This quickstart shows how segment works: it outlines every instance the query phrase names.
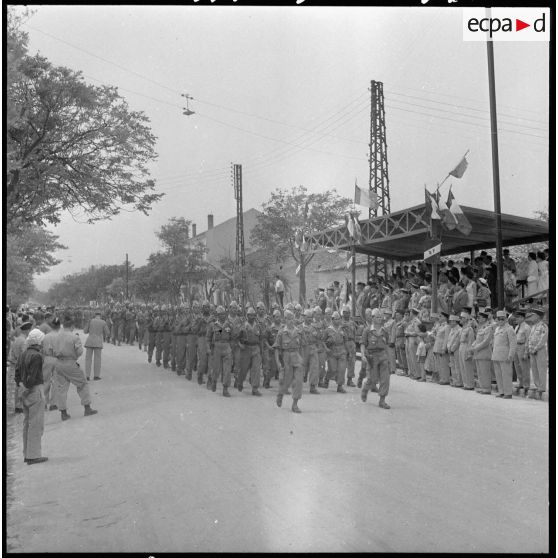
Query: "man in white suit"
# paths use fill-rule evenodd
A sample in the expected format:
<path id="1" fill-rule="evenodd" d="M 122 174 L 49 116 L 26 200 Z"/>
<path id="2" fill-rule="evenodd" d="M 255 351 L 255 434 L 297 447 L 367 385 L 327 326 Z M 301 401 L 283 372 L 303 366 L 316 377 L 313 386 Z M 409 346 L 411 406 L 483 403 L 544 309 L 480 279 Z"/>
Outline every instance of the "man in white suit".
<path id="1" fill-rule="evenodd" d="M 110 332 L 107 323 L 101 317 L 101 310 L 97 309 L 94 316 L 84 328 L 84 333 L 88 334 L 85 344 L 86 351 L 85 362 L 85 372 L 87 380 L 90 380 L 91 368 L 92 360 L 93 362 L 93 368 L 94 372 L 93 377 L 94 380 L 100 380 L 101 366 L 101 353 L 103 346 L 103 341 L 104 337 L 108 337 Z"/>

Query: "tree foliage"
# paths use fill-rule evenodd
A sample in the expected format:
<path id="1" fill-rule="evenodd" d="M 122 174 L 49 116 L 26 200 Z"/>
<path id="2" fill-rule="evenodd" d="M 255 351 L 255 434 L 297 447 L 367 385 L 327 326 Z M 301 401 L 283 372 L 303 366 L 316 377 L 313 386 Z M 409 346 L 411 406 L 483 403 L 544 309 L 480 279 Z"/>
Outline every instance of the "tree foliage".
<path id="1" fill-rule="evenodd" d="M 149 178 L 148 165 L 157 157 L 154 148 L 156 138 L 151 132 L 148 119 L 142 112 L 132 111 L 115 87 L 88 85 L 80 72 L 54 65 L 40 55 L 30 56 L 26 54 L 26 37 L 18 28 L 20 21 L 13 17 L 9 21 L 7 36 L 10 62 L 7 85 L 7 103 L 9 115 L 6 139 L 8 158 L 6 182 L 6 206 L 7 226 L 17 228 L 26 222 L 35 224 L 58 223 L 62 211 L 83 212 L 90 223 L 112 217 L 127 208 L 147 213 L 163 194 L 154 193 L 154 181 Z"/>
<path id="2" fill-rule="evenodd" d="M 303 238 L 325 230 L 341 223 L 349 207 L 351 200 L 339 196 L 335 190 L 329 190 L 319 193 L 309 193 L 303 185 L 287 190 L 278 189 L 272 193 L 269 201 L 263 205 L 263 211 L 258 217 L 258 223 L 252 231 L 251 238 L 253 243 L 269 252 L 272 248 L 276 261 L 280 261 L 289 255 L 300 265 L 299 274 L 299 300 L 304 303 L 306 296 L 305 271 L 315 254 L 312 250 L 310 243 L 301 242 Z"/>

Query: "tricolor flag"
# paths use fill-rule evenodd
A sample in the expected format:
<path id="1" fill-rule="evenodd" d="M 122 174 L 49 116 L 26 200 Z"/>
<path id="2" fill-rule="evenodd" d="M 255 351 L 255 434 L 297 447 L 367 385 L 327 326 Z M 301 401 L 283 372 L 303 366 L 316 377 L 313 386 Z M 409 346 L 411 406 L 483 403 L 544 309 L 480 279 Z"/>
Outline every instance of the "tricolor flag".
<path id="1" fill-rule="evenodd" d="M 378 197 L 375 192 L 368 190 L 364 190 L 358 187 L 355 181 L 355 192 L 354 203 L 358 205 L 369 207 L 371 209 L 377 209 L 379 204 Z"/>
<path id="2" fill-rule="evenodd" d="M 439 191 L 436 191 L 435 197 L 438 204 L 438 211 L 442 219 L 442 224 L 447 230 L 451 230 L 455 229 L 457 225 L 457 221 L 455 217 L 446 204 L 440 196 Z"/>
<path id="3" fill-rule="evenodd" d="M 433 195 L 425 188 L 425 197 L 426 217 L 426 221 L 435 220 L 440 220 L 441 218 L 438 212 L 438 205 Z"/>
<path id="4" fill-rule="evenodd" d="M 298 276 L 300 272 L 301 268 L 301 264 L 299 264 L 296 269 L 295 271 L 295 275 Z"/>
<path id="5" fill-rule="evenodd" d="M 353 259 L 352 254 L 348 259 L 347 261 L 346 268 L 349 269 L 350 269 L 352 265 Z"/>
<path id="6" fill-rule="evenodd" d="M 349 214 L 345 216 L 346 225 L 351 238 L 358 242 L 361 238 L 361 231 L 360 224 L 355 214 Z"/>
<path id="7" fill-rule="evenodd" d="M 459 163 L 453 170 L 449 172 L 449 175 L 453 176 L 457 178 L 461 178 L 465 172 L 468 166 L 468 163 L 466 159 L 466 158 L 465 154 L 462 159 Z"/>
<path id="8" fill-rule="evenodd" d="M 447 205 L 450 211 L 453 215 L 456 221 L 456 227 L 461 233 L 465 235 L 469 235 L 472 231 L 472 227 L 469 221 L 464 214 L 462 210 L 456 200 L 451 190 L 451 185 L 450 190 L 448 194 L 448 198 Z"/>

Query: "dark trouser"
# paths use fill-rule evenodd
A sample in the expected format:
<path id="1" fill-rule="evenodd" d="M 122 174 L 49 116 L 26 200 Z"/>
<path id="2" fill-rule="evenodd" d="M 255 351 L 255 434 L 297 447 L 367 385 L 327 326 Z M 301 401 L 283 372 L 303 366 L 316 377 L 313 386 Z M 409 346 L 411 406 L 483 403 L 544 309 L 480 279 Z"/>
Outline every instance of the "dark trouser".
<path id="1" fill-rule="evenodd" d="M 230 342 L 231 348 L 231 355 L 232 360 L 231 369 L 232 374 L 236 377 L 240 374 L 241 360 L 241 352 L 240 347 L 238 341 L 235 340 Z"/>
<path id="2" fill-rule="evenodd" d="M 338 386 L 344 385 L 345 377 L 345 372 L 347 365 L 346 353 L 344 353 L 335 355 L 333 354 L 329 356 L 328 361 L 328 372 L 327 379 L 333 379 L 337 382 Z"/>
<path id="3" fill-rule="evenodd" d="M 148 338 L 148 362 L 151 362 L 154 350 L 156 345 L 157 333 L 158 332 L 153 331 L 149 331 L 147 332 Z"/>
<path id="4" fill-rule="evenodd" d="M 141 350 L 143 343 L 144 345 L 144 340 L 146 329 L 146 328 L 144 324 L 139 324 L 138 329 L 138 341 L 139 347 Z"/>
<path id="5" fill-rule="evenodd" d="M 163 366 L 167 369 L 169 362 L 171 353 L 172 333 L 169 331 L 164 331 L 162 340 L 163 360 Z"/>
<path id="6" fill-rule="evenodd" d="M 326 352 L 323 350 L 318 350 L 318 355 L 319 377 L 321 383 L 325 380 L 326 372 Z"/>
<path id="7" fill-rule="evenodd" d="M 232 353 L 230 345 L 228 342 L 216 342 L 212 354 L 212 378 L 215 385 L 221 376 L 223 387 L 229 387 L 230 385 L 231 370 L 232 364 Z"/>
<path id="8" fill-rule="evenodd" d="M 408 366 L 405 347 L 405 338 L 403 337 L 401 338 L 397 338 L 396 343 L 396 359 L 399 366 L 403 371 L 408 372 Z"/>
<path id="9" fill-rule="evenodd" d="M 164 332 L 160 331 L 156 331 L 155 344 L 155 356 L 156 364 L 160 364 L 163 351 L 163 342 Z"/>
<path id="10" fill-rule="evenodd" d="M 303 348 L 303 370 L 304 376 L 307 376 L 309 385 L 312 387 L 317 387 L 319 380 L 319 364 L 317 347 L 314 345 L 308 345 Z"/>
<path id="11" fill-rule="evenodd" d="M 386 397 L 389 391 L 390 379 L 389 365 L 387 351 L 379 351 L 375 352 L 369 352 L 366 354 L 367 364 L 367 379 L 363 386 L 363 391 L 368 391 L 374 387 L 379 383 L 379 387 L 378 392 L 381 397 Z"/>
<path id="12" fill-rule="evenodd" d="M 176 370 L 179 374 L 183 374 L 185 372 L 186 362 L 187 346 L 186 335 L 182 334 L 177 334 L 174 339 L 175 345 L 176 366 Z"/>
<path id="13" fill-rule="evenodd" d="M 513 361 L 516 373 L 519 388 L 523 387 L 529 389 L 531 381 L 530 376 L 530 365 L 529 358 L 525 359 L 525 344 L 518 344 L 516 353 Z"/>
<path id="14" fill-rule="evenodd" d="M 355 341 L 347 341 L 346 345 L 348 354 L 347 359 L 347 379 L 351 379 L 355 377 L 355 373 L 356 351 L 356 345 Z"/>
<path id="15" fill-rule="evenodd" d="M 198 337 L 194 334 L 188 334 L 186 337 L 186 372 L 190 377 L 193 372 L 197 366 L 197 343 Z"/>
<path id="16" fill-rule="evenodd" d="M 22 401 L 24 417 L 23 428 L 23 448 L 24 458 L 29 459 L 35 459 L 41 457 L 41 438 L 43 434 L 44 428 L 45 401 L 42 392 L 42 386 L 37 385 L 29 389 L 22 390 Z"/>
<path id="17" fill-rule="evenodd" d="M 57 380 L 57 403 L 59 410 L 66 410 L 67 394 L 69 389 L 70 383 L 76 386 L 79 397 L 83 406 L 91 404 L 89 386 L 84 373 L 79 366 L 76 361 L 70 360 L 61 360 L 59 359 L 55 365 Z"/>
<path id="18" fill-rule="evenodd" d="M 120 324 L 117 322 L 113 322 L 111 329 L 111 342 L 116 345 L 116 344 L 120 342 L 119 335 Z"/>
<path id="19" fill-rule="evenodd" d="M 133 324 L 127 324 L 126 327 L 126 342 L 129 344 L 133 345 L 134 341 L 135 341 L 136 327 L 135 323 L 131 323 Z"/>
<path id="20" fill-rule="evenodd" d="M 276 292 L 276 299 L 278 304 L 279 304 L 282 310 L 283 307 L 284 291 L 278 291 L 280 292 Z"/>
<path id="21" fill-rule="evenodd" d="M 292 383 L 293 385 L 292 399 L 298 401 L 302 396 L 302 387 L 303 381 L 302 360 L 300 354 L 296 351 L 283 351 L 284 375 L 283 380 L 279 388 L 279 394 L 284 395 L 291 385 Z"/>
<path id="22" fill-rule="evenodd" d="M 250 372 L 250 383 L 253 389 L 257 389 L 260 385 L 261 365 L 261 353 L 259 345 L 250 345 L 241 350 L 240 365 L 240 372 L 237 381 L 238 385 L 241 386 L 248 372 Z"/>
<path id="23" fill-rule="evenodd" d="M 208 364 L 207 345 L 207 341 L 205 336 L 198 336 L 197 342 L 198 360 L 198 377 L 201 377 L 208 372 Z"/>

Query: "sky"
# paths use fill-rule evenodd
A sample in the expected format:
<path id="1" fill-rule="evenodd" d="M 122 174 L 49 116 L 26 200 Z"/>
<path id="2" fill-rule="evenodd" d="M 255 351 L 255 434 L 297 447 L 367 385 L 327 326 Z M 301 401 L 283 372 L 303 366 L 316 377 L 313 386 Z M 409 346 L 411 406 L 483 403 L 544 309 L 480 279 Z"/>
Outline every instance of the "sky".
<path id="1" fill-rule="evenodd" d="M 97 265 L 123 263 L 127 253 L 132 264 L 138 268 L 160 247 L 155 232 L 172 217 L 183 216 L 196 224 L 198 233 L 207 229 L 207 214 L 213 214 L 217 224 L 236 215 L 230 163 L 243 165 L 244 210 L 262 207 L 274 189 L 305 185 L 311 193 L 335 188 L 339 194 L 352 198 L 355 184 L 369 186 L 370 81 L 382 81 L 384 89 L 391 211 L 424 203 L 424 186 L 434 189 L 469 149 L 467 171 L 461 179 L 448 180 L 440 190 L 445 196 L 450 185 L 459 204 L 494 210 L 486 43 L 462 40 L 462 10 L 454 4 L 447 7 L 330 7 L 294 6 L 288 7 L 204 6 L 38 6 L 26 25 L 31 55 L 38 51 L 53 63 L 81 71 L 88 83 L 116 85 L 131 109 L 145 112 L 157 139 L 158 159 L 150 166 L 158 191 L 166 194 L 149 216 L 127 211 L 109 221 L 88 225 L 65 215 L 58 226 L 49 228 L 68 249 L 56 255 L 64 261 L 34 280 L 42 291 L 64 276 Z M 499 138 L 501 205 L 503 212 L 533 218 L 535 211 L 548 209 L 548 164 L 549 44 L 542 42 L 494 42 Z M 181 114 L 186 101 L 180 94 L 191 94 L 191 117 Z"/>

